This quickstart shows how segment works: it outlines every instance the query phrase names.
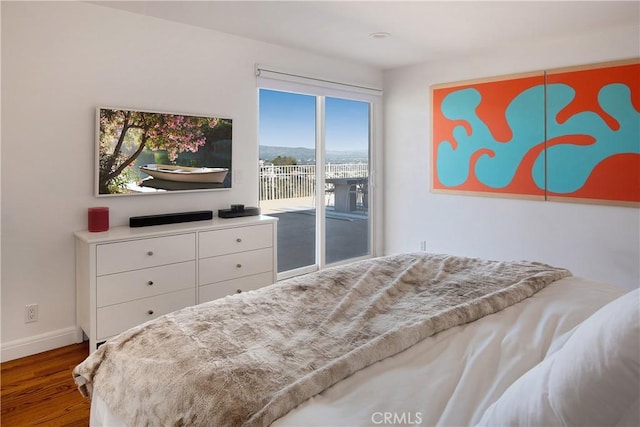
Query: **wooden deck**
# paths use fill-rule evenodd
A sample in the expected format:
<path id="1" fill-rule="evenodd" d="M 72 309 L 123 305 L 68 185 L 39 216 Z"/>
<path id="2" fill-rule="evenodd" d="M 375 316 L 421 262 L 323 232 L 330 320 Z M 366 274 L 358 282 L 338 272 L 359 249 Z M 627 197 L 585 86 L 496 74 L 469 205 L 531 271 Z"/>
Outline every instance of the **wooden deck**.
<path id="1" fill-rule="evenodd" d="M 315 264 L 315 212 L 312 198 L 301 198 L 299 199 L 285 199 L 261 203 L 261 213 L 278 218 L 278 272 L 283 272 L 294 269 Z M 329 205 L 326 210 L 326 260 L 327 264 L 366 255 L 370 250 L 369 227 L 369 218 L 367 212 L 363 210 L 357 210 L 346 213 L 334 211 Z"/>

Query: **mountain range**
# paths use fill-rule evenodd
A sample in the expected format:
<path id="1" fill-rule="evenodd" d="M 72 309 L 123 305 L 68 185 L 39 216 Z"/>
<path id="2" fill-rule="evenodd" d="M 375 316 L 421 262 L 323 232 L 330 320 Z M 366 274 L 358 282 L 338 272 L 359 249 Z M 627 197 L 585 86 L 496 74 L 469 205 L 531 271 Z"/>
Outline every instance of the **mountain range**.
<path id="1" fill-rule="evenodd" d="M 291 157 L 296 159 L 299 164 L 309 164 L 315 162 L 315 150 L 301 147 L 289 147 L 269 146 L 259 145 L 259 156 L 260 160 L 269 161 L 277 157 Z M 368 150 L 328 150 L 325 155 L 327 163 L 364 163 L 368 162 Z"/>

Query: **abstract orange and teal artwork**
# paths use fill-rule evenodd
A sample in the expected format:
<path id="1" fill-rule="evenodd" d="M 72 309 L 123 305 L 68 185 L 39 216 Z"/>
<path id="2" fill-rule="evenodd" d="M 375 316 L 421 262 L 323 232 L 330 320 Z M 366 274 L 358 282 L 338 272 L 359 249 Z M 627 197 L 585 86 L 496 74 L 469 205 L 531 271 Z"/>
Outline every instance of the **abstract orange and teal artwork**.
<path id="1" fill-rule="evenodd" d="M 640 60 L 620 62 L 432 86 L 432 122 L 433 132 L 432 149 L 433 191 L 458 192 L 528 198 L 616 204 L 630 206 L 640 206 Z"/>

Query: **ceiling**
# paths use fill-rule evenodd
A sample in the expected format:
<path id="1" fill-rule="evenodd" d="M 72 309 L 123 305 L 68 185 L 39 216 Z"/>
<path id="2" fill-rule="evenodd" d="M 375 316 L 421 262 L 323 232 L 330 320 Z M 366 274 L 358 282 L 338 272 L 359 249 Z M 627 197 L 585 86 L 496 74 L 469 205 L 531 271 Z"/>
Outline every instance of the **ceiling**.
<path id="1" fill-rule="evenodd" d="M 615 26 L 640 26 L 640 1 L 634 1 L 465 1 L 125 1 L 98 1 L 93 3 L 267 42 L 358 62 L 384 70 L 421 63 L 440 58 L 468 54 L 474 51 L 504 47 L 537 39 L 561 37 L 600 30 Z M 378 32 L 390 33 L 387 38 L 374 38 L 369 35 Z"/>

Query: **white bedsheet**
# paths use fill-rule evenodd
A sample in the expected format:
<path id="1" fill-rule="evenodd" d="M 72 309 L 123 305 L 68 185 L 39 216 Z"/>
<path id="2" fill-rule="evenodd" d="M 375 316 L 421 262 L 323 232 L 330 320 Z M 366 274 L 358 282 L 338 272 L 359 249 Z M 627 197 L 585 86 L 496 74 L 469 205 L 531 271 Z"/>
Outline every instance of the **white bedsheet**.
<path id="1" fill-rule="evenodd" d="M 501 396 L 508 386 L 543 359 L 551 347 L 559 344 L 567 338 L 573 328 L 601 307 L 623 294 L 624 290 L 582 279 L 571 277 L 556 282 L 521 303 L 467 325 L 459 326 L 426 339 L 405 351 L 362 370 L 305 402 L 274 423 L 273 427 L 296 426 L 370 426 L 383 425 L 464 426 L 476 424 L 488 406 Z M 91 426 L 123 426 L 123 422 L 108 409 L 98 396 L 94 394 L 91 407 Z"/>

